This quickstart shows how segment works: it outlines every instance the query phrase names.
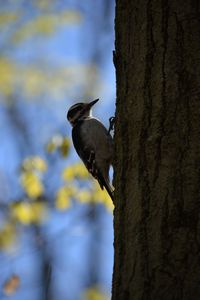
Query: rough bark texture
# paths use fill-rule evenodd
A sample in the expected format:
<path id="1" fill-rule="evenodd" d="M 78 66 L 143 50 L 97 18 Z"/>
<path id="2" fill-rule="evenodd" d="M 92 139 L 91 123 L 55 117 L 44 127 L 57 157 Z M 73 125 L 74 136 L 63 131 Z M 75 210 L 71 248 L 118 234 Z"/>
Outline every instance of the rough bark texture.
<path id="1" fill-rule="evenodd" d="M 115 196 L 116 206 L 114 215 L 115 242 L 114 240 L 115 254 L 112 300 L 137 300 L 141 299 L 156 300 L 190 300 L 200 300 L 200 140 L 200 23 L 199 0 L 148 0 L 116 0 L 116 18 L 115 22 L 116 38 L 116 49 L 114 57 L 116 69 L 117 87 L 117 97 L 115 139 L 115 177 L 114 182 L 116 189 Z"/>

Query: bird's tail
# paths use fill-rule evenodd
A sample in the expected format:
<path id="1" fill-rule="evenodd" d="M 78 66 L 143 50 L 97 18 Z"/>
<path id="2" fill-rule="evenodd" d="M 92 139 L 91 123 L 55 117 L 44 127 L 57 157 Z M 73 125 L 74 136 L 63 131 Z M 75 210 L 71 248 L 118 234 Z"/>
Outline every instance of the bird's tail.
<path id="1" fill-rule="evenodd" d="M 111 184 L 109 180 L 110 179 L 105 179 L 101 173 L 99 171 L 98 178 L 98 179 L 100 186 L 103 190 L 104 187 L 112 200 L 114 203 L 114 188 Z"/>
<path id="2" fill-rule="evenodd" d="M 107 164 L 103 167 L 105 167 L 104 170 L 105 170 L 104 175 L 97 166 L 95 162 L 95 155 L 94 151 L 90 151 L 89 158 L 85 164 L 87 169 L 91 173 L 93 177 L 97 179 L 102 190 L 104 188 L 104 186 L 113 202 L 114 200 L 114 188 L 111 184 L 109 179 L 109 175 L 106 174 L 109 172 L 109 165 Z"/>
<path id="3" fill-rule="evenodd" d="M 113 202 L 114 202 L 114 187 L 109 183 L 111 182 L 106 182 L 106 180 L 104 186 L 108 193 Z"/>

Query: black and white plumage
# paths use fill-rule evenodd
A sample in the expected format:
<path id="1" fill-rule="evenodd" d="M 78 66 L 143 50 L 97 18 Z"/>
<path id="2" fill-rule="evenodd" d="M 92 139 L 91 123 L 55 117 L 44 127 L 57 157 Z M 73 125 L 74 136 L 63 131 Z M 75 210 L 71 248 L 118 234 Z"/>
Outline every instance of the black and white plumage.
<path id="1" fill-rule="evenodd" d="M 109 177 L 109 169 L 112 164 L 113 152 L 113 139 L 108 131 L 100 121 L 92 116 L 91 110 L 92 106 L 100 99 L 97 99 L 89 103 L 78 103 L 70 107 L 66 117 L 73 127 L 72 132 L 72 138 L 74 146 L 79 156 L 82 160 L 88 170 L 94 178 L 98 180 L 99 184 L 102 189 L 105 187 L 112 200 L 113 200 L 113 188 L 110 182 Z"/>

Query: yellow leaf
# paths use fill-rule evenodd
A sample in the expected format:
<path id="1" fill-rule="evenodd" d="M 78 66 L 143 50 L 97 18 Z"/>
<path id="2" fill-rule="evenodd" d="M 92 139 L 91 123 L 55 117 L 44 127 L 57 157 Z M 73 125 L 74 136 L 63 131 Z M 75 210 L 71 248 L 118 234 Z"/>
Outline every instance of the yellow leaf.
<path id="1" fill-rule="evenodd" d="M 36 34 L 51 35 L 55 30 L 56 21 L 54 16 L 50 15 L 41 15 L 43 16 L 39 16 L 32 20 L 27 22 L 20 27 L 13 35 L 12 39 L 14 43 L 17 43 L 23 41 L 23 40 L 28 38 L 31 37 Z"/>
<path id="2" fill-rule="evenodd" d="M 105 189 L 103 190 L 100 188 L 97 182 L 95 182 L 93 193 L 94 202 L 99 203 L 100 203 L 104 204 L 107 209 L 112 212 L 114 208 L 113 202 L 112 201 L 110 197 Z"/>
<path id="3" fill-rule="evenodd" d="M 57 209 L 62 210 L 69 208 L 71 204 L 70 198 L 71 192 L 67 187 L 62 187 L 57 191 L 56 196 L 56 198 L 55 205 Z"/>
<path id="4" fill-rule="evenodd" d="M 46 147 L 48 152 L 52 152 L 56 150 L 57 149 L 59 149 L 62 155 L 62 156 L 66 157 L 68 155 L 70 147 L 70 142 L 68 138 L 63 136 L 59 134 L 55 134 L 50 140 Z"/>
<path id="5" fill-rule="evenodd" d="M 47 215 L 47 207 L 45 203 L 43 202 L 33 202 L 32 204 L 31 202 L 32 218 L 32 222 L 35 223 L 40 223 L 46 219 Z"/>
<path id="6" fill-rule="evenodd" d="M 56 146 L 53 142 L 54 141 L 51 141 L 47 143 L 46 147 L 46 151 L 50 153 L 54 152 L 55 151 L 57 147 Z"/>
<path id="7" fill-rule="evenodd" d="M 79 162 L 74 165 L 75 172 L 75 176 L 79 178 L 86 179 L 87 179 L 91 177 L 85 166 L 82 162 Z"/>
<path id="8" fill-rule="evenodd" d="M 70 166 L 71 167 L 66 167 L 63 172 L 62 174 L 62 178 L 66 181 L 71 180 L 73 180 L 75 176 L 74 169 Z"/>
<path id="9" fill-rule="evenodd" d="M 12 204 L 11 210 L 13 217 L 18 221 L 25 225 L 28 225 L 32 223 L 38 223 L 42 222 L 45 218 L 47 214 L 47 210 L 46 205 L 42 202 L 34 202 L 30 203 L 26 202 L 20 202 L 22 203 L 17 203 L 13 205 Z"/>
<path id="10" fill-rule="evenodd" d="M 84 293 L 84 300 L 109 300 L 110 298 L 104 293 L 99 290 L 98 287 L 90 287 L 92 288 L 88 288 Z"/>
<path id="11" fill-rule="evenodd" d="M 8 12 L 3 12 L 1 13 L 0 14 L 0 24 L 1 28 L 2 26 L 6 26 L 9 24 L 7 23 L 12 23 L 18 20 L 19 16 L 19 14 Z"/>
<path id="12" fill-rule="evenodd" d="M 66 181 L 75 179 L 77 176 L 77 178 L 86 179 L 90 178 L 90 176 L 86 168 L 82 162 L 78 163 L 76 163 L 72 165 L 65 168 L 62 175 L 62 178 Z"/>
<path id="13" fill-rule="evenodd" d="M 45 161 L 45 160 L 38 156 L 36 156 L 32 158 L 34 168 L 39 171 L 41 172 L 45 172 L 47 169 L 47 165 Z"/>
<path id="14" fill-rule="evenodd" d="M 24 172 L 21 177 L 21 182 L 22 186 L 26 192 L 29 197 L 32 198 L 36 198 L 42 195 L 44 190 L 41 182 L 37 175 L 32 172 L 33 171 L 27 171 L 29 172 Z"/>
<path id="15" fill-rule="evenodd" d="M 32 29 L 34 33 L 41 33 L 47 35 L 52 34 L 55 30 L 56 23 L 56 19 L 55 15 L 42 15 L 33 20 L 29 25 L 31 29 Z"/>
<path id="16" fill-rule="evenodd" d="M 47 169 L 47 165 L 45 161 L 45 160 L 38 156 L 32 156 L 27 158 L 23 161 L 23 162 L 22 166 L 24 170 L 30 171 L 33 170 L 37 170 L 41 172 L 45 172 Z"/>
<path id="17" fill-rule="evenodd" d="M 0 91 L 6 96 L 10 96 L 12 93 L 14 89 L 14 88 L 13 84 L 15 80 L 14 75 L 15 77 L 16 69 L 15 64 L 8 60 L 4 58 L 0 58 L 0 79 L 1 77 L 0 84 Z"/>
<path id="18" fill-rule="evenodd" d="M 68 155 L 70 147 L 70 143 L 68 138 L 63 138 L 62 143 L 60 147 L 61 154 L 65 157 Z"/>
<path id="19" fill-rule="evenodd" d="M 32 213 L 31 208 L 29 203 L 24 203 L 18 203 L 12 206 L 12 214 L 16 220 L 17 220 L 22 223 L 26 225 L 31 223 L 32 221 Z"/>
<path id="20" fill-rule="evenodd" d="M 3 287 L 3 291 L 6 296 L 10 296 L 14 294 L 19 286 L 20 284 L 20 280 L 19 276 L 15 275 L 13 275 L 4 283 Z"/>
<path id="21" fill-rule="evenodd" d="M 6 223 L 0 230 L 0 248 L 5 250 L 9 250 L 16 240 L 16 230 L 14 226 L 10 223 Z"/>
<path id="22" fill-rule="evenodd" d="M 110 200 L 110 196 L 109 199 L 107 196 L 107 198 L 104 202 L 105 205 L 107 209 L 111 212 L 113 212 L 114 208 L 114 205 L 111 199 Z"/>
<path id="23" fill-rule="evenodd" d="M 88 188 L 89 189 L 81 189 L 74 194 L 75 199 L 80 202 L 85 203 L 92 203 L 90 202 L 104 204 L 109 211 L 113 211 L 114 207 L 113 203 L 110 197 L 105 189 L 103 191 L 99 186 L 99 185 L 96 180 L 93 180 L 91 176 L 82 162 L 79 162 L 67 167 L 63 170 L 62 176 L 63 180 L 67 182 L 75 180 L 76 178 L 86 180 L 91 179 L 93 183 L 93 185 L 92 189 Z"/>
<path id="24" fill-rule="evenodd" d="M 81 202 L 84 203 L 88 203 L 92 202 L 93 198 L 93 196 L 91 192 L 92 191 L 90 191 L 86 189 L 81 189 L 78 193 L 76 197 L 76 200 Z"/>

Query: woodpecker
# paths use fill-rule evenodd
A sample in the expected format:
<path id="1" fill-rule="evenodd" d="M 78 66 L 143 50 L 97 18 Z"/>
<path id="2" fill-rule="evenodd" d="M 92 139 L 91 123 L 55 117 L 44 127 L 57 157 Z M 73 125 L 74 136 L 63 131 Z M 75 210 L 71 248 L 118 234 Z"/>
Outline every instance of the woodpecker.
<path id="1" fill-rule="evenodd" d="M 93 105 L 97 103 L 100 99 L 97 99 L 89 103 L 79 103 L 75 104 L 69 108 L 67 115 L 68 120 L 72 126 L 72 138 L 75 149 L 81 159 L 89 172 L 98 182 L 101 188 L 102 189 L 106 189 L 112 200 L 113 200 L 113 193 L 114 189 L 110 182 L 109 177 L 109 169 L 112 164 L 113 154 L 113 141 L 112 137 L 108 131 L 100 121 L 92 116 L 92 109 Z"/>

